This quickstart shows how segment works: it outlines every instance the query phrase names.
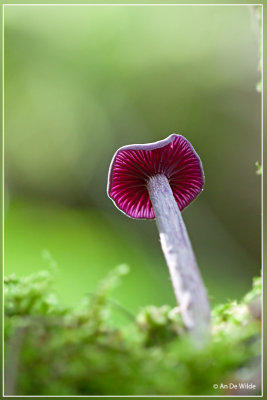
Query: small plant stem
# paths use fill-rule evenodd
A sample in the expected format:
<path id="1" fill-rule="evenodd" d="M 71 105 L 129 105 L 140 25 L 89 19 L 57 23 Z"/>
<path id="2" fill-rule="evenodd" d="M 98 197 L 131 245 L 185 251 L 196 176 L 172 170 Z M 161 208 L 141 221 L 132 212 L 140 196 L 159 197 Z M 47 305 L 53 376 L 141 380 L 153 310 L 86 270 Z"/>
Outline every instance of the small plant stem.
<path id="1" fill-rule="evenodd" d="M 183 221 L 181 213 L 175 200 L 168 180 L 165 175 L 159 174 L 150 178 L 147 185 L 158 227 L 162 249 L 168 266 L 176 298 L 178 302 L 183 321 L 187 329 L 194 332 L 199 336 L 203 333 L 208 331 L 210 316 L 210 307 L 206 292 L 197 264 L 187 231 Z"/>

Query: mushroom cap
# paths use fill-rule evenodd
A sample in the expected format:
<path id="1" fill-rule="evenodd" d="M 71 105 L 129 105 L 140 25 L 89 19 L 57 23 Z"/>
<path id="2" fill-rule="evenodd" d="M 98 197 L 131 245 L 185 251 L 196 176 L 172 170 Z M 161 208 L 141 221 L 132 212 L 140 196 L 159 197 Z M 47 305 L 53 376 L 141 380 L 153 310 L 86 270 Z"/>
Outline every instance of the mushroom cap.
<path id="1" fill-rule="evenodd" d="M 172 134 L 165 139 L 154 143 L 144 144 L 136 144 L 124 146 L 118 149 L 113 158 L 109 169 L 107 193 L 117 207 L 128 216 L 135 219 L 154 219 L 155 217 L 147 186 L 149 178 L 157 174 L 163 174 L 167 177 L 175 199 L 180 210 L 181 211 L 190 203 L 195 199 L 198 194 L 202 191 L 204 183 L 204 174 L 201 161 L 190 142 L 181 135 Z"/>

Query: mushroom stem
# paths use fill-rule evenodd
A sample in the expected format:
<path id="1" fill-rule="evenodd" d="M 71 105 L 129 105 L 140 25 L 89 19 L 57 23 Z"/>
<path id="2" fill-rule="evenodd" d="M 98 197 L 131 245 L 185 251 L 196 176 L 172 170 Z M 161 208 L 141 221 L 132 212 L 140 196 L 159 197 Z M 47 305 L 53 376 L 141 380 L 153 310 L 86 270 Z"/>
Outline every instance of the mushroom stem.
<path id="1" fill-rule="evenodd" d="M 208 331 L 210 316 L 210 307 L 206 292 L 197 264 L 187 231 L 183 221 L 182 216 L 174 197 L 168 180 L 166 176 L 162 174 L 158 174 L 149 178 L 147 186 L 150 196 L 160 236 L 161 245 L 169 270 L 176 298 L 178 302 L 183 321 L 187 329 L 199 335 Z"/>

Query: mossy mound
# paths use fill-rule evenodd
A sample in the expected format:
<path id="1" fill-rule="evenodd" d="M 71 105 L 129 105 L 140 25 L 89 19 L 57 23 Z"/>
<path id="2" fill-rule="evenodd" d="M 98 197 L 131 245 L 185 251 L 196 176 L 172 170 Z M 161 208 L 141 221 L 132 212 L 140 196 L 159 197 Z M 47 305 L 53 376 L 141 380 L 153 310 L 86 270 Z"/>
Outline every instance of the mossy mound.
<path id="1" fill-rule="evenodd" d="M 84 297 L 78 305 L 72 308 L 63 307 L 51 288 L 54 277 L 52 273 L 45 271 L 20 279 L 14 275 L 5 278 L 5 394 L 35 395 L 189 395 L 260 394 L 260 375 L 261 331 L 260 312 L 261 278 L 254 279 L 252 289 L 239 304 L 234 301 L 215 307 L 212 312 L 211 338 L 205 346 L 198 347 L 194 345 L 185 331 L 178 312 L 168 306 L 157 307 L 149 306 L 141 310 L 137 317 L 129 315 L 129 322 L 117 325 L 112 316 L 115 308 L 127 313 L 122 307 L 110 300 L 110 293 L 120 281 L 121 276 L 127 273 L 128 267 L 120 266 L 101 282 L 96 292 L 92 295 Z"/>

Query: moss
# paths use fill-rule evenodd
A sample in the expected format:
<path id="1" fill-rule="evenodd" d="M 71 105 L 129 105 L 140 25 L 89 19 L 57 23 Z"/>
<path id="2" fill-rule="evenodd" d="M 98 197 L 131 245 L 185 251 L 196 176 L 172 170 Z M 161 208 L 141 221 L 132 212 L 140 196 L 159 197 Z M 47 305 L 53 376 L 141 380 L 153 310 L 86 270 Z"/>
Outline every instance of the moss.
<path id="1" fill-rule="evenodd" d="M 36 395 L 201 395 L 218 395 L 227 394 L 227 382 L 256 382 L 259 373 L 260 340 L 261 324 L 251 311 L 250 304 L 261 295 L 261 278 L 254 279 L 252 289 L 240 303 L 234 301 L 215 307 L 212 313 L 212 332 L 210 340 L 204 347 L 198 348 L 191 341 L 183 326 L 179 312 L 166 305 L 160 307 L 150 306 L 146 307 L 122 326 L 115 325 L 113 315 L 114 305 L 110 298 L 110 293 L 120 282 L 121 278 L 129 269 L 125 266 L 120 266 L 101 282 L 93 295 L 84 297 L 78 305 L 69 308 L 62 306 L 52 288 L 53 274 L 45 271 L 23 278 L 13 275 L 5 278 L 5 394 Z M 214 388 L 213 384 L 226 383 L 225 389 Z M 257 382 L 257 389 L 246 394 L 260 394 L 260 386 Z"/>

